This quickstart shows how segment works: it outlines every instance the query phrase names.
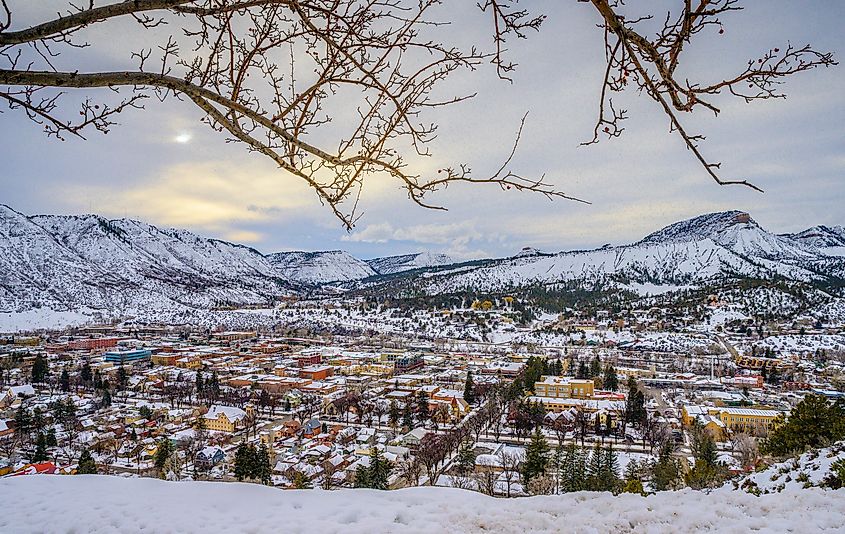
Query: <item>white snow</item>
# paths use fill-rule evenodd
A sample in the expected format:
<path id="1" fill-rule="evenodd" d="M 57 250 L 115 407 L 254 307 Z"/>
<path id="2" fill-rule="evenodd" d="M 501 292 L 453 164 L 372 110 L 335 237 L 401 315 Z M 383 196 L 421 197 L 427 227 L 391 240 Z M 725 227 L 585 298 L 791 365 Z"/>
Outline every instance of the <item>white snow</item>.
<path id="1" fill-rule="evenodd" d="M 223 532 L 351 533 L 528 532 L 661 532 L 672 533 L 708 531 L 733 532 L 840 532 L 845 520 L 845 508 L 841 504 L 845 491 L 801 490 L 757 497 L 740 491 L 718 490 L 710 495 L 690 490 L 660 493 L 649 497 L 581 492 L 567 495 L 513 499 L 495 499 L 473 492 L 447 488 L 422 487 L 392 491 L 358 490 L 323 491 L 315 490 L 283 491 L 254 484 L 209 482 L 175 482 L 90 475 L 80 476 L 43 475 L 7 478 L 0 481 L 0 498 L 5 512 L 0 515 L 0 531 L 11 533 L 121 532 L 192 533 Z"/>

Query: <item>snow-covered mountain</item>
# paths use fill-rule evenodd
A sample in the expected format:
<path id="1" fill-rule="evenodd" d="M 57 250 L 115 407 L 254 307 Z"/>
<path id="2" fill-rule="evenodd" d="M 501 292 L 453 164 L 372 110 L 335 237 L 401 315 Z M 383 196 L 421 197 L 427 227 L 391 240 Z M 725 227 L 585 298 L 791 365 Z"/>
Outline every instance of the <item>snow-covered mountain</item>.
<path id="1" fill-rule="evenodd" d="M 198 236 L 185 230 L 163 229 L 141 222 L 125 219 L 109 220 L 95 215 L 69 216 L 48 215 L 28 217 L 0 204 L 0 310 L 12 311 L 46 307 L 57 311 L 82 307 L 115 312 L 153 307 L 158 308 L 181 306 L 209 308 L 219 304 L 248 304 L 267 303 L 280 296 L 291 293 L 294 287 L 281 278 L 271 263 L 261 254 L 252 248 Z"/>
<path id="2" fill-rule="evenodd" d="M 324 252 L 280 252 L 267 255 L 266 257 L 283 278 L 310 284 L 322 284 L 332 282 L 343 282 L 357 280 L 376 275 L 377 273 L 368 263 L 358 259 L 343 251 L 336 250 Z"/>
<path id="3" fill-rule="evenodd" d="M 818 225 L 794 234 L 787 234 L 784 236 L 817 247 L 841 247 L 845 246 L 845 228 L 838 226 L 828 227 L 830 226 Z"/>
<path id="4" fill-rule="evenodd" d="M 836 246 L 844 236 L 841 227 L 818 227 L 793 235 L 776 235 L 762 228 L 746 213 L 733 211 L 703 215 L 665 227 L 633 244 L 551 254 L 527 248 L 512 257 L 455 263 L 448 256 L 427 252 L 362 261 L 342 251 L 316 252 L 282 252 L 266 255 L 249 247 L 201 237 L 185 230 L 163 229 L 131 219 L 107 219 L 97 216 L 27 216 L 0 204 L 0 312 L 19 312 L 42 308 L 69 312 L 83 308 L 107 311 L 111 316 L 137 310 L 193 308 L 206 309 L 221 305 L 267 304 L 282 296 L 320 285 L 388 292 L 410 288 L 432 294 L 472 290 L 486 291 L 562 282 L 600 283 L 651 293 L 748 277 L 799 281 L 837 288 L 845 281 L 845 247 Z"/>
<path id="5" fill-rule="evenodd" d="M 366 262 L 377 274 L 386 275 L 420 268 L 431 267 L 453 264 L 454 260 L 447 255 L 428 252 L 421 252 L 421 253 L 384 257 L 367 260 Z"/>
<path id="6" fill-rule="evenodd" d="M 762 228 L 745 212 L 729 211 L 704 215 L 670 225 L 633 244 L 582 251 L 572 251 L 549 255 L 530 253 L 509 258 L 462 265 L 421 274 L 412 286 L 424 289 L 430 294 L 458 291 L 464 288 L 491 290 L 568 281 L 609 282 L 635 289 L 658 286 L 670 287 L 696 285 L 720 280 L 749 277 L 771 279 L 776 277 L 807 282 L 824 282 L 845 277 L 845 259 L 832 257 L 817 247 L 787 236 L 778 236 Z"/>
<path id="7" fill-rule="evenodd" d="M 809 245 L 819 249 L 826 255 L 840 257 L 845 256 L 845 228 L 838 226 L 828 227 L 830 226 L 819 225 L 807 229 L 801 232 L 794 234 L 788 234 L 786 237 Z"/>

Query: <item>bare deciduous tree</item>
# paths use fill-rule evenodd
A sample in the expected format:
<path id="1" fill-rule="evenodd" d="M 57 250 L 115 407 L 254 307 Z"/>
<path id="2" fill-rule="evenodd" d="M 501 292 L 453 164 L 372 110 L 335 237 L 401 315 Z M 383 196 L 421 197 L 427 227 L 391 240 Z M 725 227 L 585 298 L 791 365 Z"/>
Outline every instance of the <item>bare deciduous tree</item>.
<path id="1" fill-rule="evenodd" d="M 520 39 L 540 28 L 545 15 L 530 12 L 515 0 L 481 0 L 479 12 L 492 27 L 492 49 L 480 46 L 465 50 L 438 40 L 438 27 L 451 22 L 446 0 L 136 0 L 72 3 L 66 12 L 46 15 L 42 22 L 18 28 L 9 0 L 0 0 L 0 98 L 44 127 L 49 136 L 81 136 L 90 129 L 108 132 L 120 112 L 142 107 L 152 99 L 176 98 L 190 102 L 202 111 L 205 123 L 307 183 L 349 229 L 360 216 L 357 209 L 365 179 L 378 174 L 390 178 L 406 190 L 410 200 L 427 208 L 444 209 L 428 202 L 427 195 L 455 183 L 493 183 L 499 187 L 576 200 L 540 179 L 525 178 L 509 169 L 523 128 L 521 124 L 512 150 L 498 169 L 485 176 L 475 176 L 467 164 L 448 165 L 432 171 L 421 171 L 419 156 L 428 156 L 437 128 L 427 112 L 465 100 L 474 94 L 443 96 L 436 90 L 455 72 L 473 70 L 485 62 L 493 62 L 500 78 L 508 80 L 516 65 L 507 54 L 508 39 Z M 780 45 L 749 61 L 744 69 L 713 81 L 696 81 L 695 73 L 681 73 L 682 58 L 693 38 L 708 30 L 723 32 L 721 16 L 740 10 L 739 0 L 678 0 L 680 11 L 666 14 L 664 22 L 650 29 L 647 23 L 664 19 L 655 12 L 632 14 L 622 0 L 578 0 L 594 6 L 605 34 L 606 61 L 597 120 L 590 145 L 602 136 L 619 137 L 627 111 L 616 106 L 610 96 L 632 87 L 653 99 L 709 175 L 720 184 L 742 184 L 757 188 L 745 180 L 723 180 L 715 173 L 719 165 L 705 158 L 697 145 L 704 137 L 686 132 L 678 114 L 702 108 L 719 113 L 714 97 L 725 92 L 747 101 L 783 97 L 780 86 L 786 77 L 818 67 L 835 65 L 832 55 L 807 46 Z M 130 53 L 125 68 L 84 72 L 86 46 L 114 46 L 100 31 L 124 20 L 137 21 L 139 36 L 151 45 Z M 81 88 L 85 95 L 77 111 L 67 93 Z M 70 66 L 62 55 L 73 50 Z"/>
<path id="2" fill-rule="evenodd" d="M 521 457 L 515 453 L 503 448 L 497 455 L 502 472 L 502 478 L 505 482 L 506 488 L 506 496 L 511 497 L 512 484 L 518 480 L 519 476 L 519 468 L 522 462 Z"/>
<path id="3" fill-rule="evenodd" d="M 162 100 L 173 96 L 194 103 L 204 114 L 205 123 L 275 162 L 282 169 L 305 181 L 349 228 L 360 216 L 356 211 L 365 177 L 379 173 L 398 181 L 413 202 L 432 209 L 425 196 L 454 182 L 488 182 L 509 189 L 537 191 L 549 197 L 567 197 L 541 180 L 527 179 L 509 171 L 510 156 L 494 175 L 476 179 L 466 164 L 444 167 L 426 176 L 409 168 L 409 159 L 430 155 L 428 144 L 435 138 L 436 124 L 427 121 L 425 111 L 469 99 L 473 94 L 437 97 L 432 90 L 457 70 L 472 70 L 487 59 L 495 62 L 501 75 L 515 67 L 505 59 L 501 44 L 508 35 L 522 36 L 542 20 L 512 6 L 512 0 L 489 1 L 482 7 L 493 14 L 498 51 L 486 53 L 474 47 L 466 50 L 436 41 L 430 34 L 448 21 L 435 21 L 433 12 L 442 0 L 139 0 L 117 2 L 72 4 L 67 12 L 36 25 L 13 30 L 13 11 L 4 0 L 0 0 L 0 50 L 8 68 L 0 69 L 0 96 L 14 109 L 21 109 L 53 136 L 82 136 L 89 128 L 106 132 L 113 126 L 116 115 L 130 108 L 140 108 L 153 97 Z M 132 66 L 120 71 L 80 72 L 81 68 L 58 70 L 56 57 L 72 49 L 107 45 L 98 31 L 130 17 L 138 22 L 139 30 L 160 43 L 131 53 Z M 65 89 L 109 88 L 119 96 L 111 103 L 84 99 L 77 118 L 63 104 Z"/>
<path id="4" fill-rule="evenodd" d="M 578 0 L 591 3 L 600 14 L 605 35 L 606 66 L 601 91 L 598 119 L 591 139 L 583 144 L 597 143 L 602 133 L 609 138 L 620 136 L 624 130 L 622 123 L 627 117 L 627 111 L 614 105 L 611 95 L 632 89 L 645 94 L 657 103 L 670 120 L 670 132 L 676 132 L 709 175 L 720 185 L 743 185 L 762 191 L 747 180 L 724 180 L 717 174 L 720 164 L 707 159 L 699 150 L 699 142 L 705 139 L 702 135 L 688 133 L 680 119 L 680 114 L 704 108 L 718 115 L 720 108 L 714 103 L 717 96 L 726 93 L 747 102 L 786 97 L 781 89 L 784 79 L 792 75 L 819 67 L 837 65 L 831 53 L 819 52 L 809 45 L 795 46 L 790 43 L 773 48 L 748 61 L 744 69 L 710 81 L 697 81 L 698 74 L 680 69 L 685 52 L 694 38 L 706 30 L 724 34 L 722 16 L 743 9 L 739 0 L 679 0 L 680 10 L 662 15 L 652 12 L 634 13 L 632 9 L 625 9 L 624 0 Z M 655 35 L 648 38 L 648 24 L 659 20 Z"/>

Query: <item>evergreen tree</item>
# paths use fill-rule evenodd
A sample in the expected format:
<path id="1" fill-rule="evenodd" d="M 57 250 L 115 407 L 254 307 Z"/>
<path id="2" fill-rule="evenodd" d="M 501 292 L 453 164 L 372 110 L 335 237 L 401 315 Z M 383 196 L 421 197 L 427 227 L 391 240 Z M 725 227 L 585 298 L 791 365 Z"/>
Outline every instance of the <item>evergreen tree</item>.
<path id="1" fill-rule="evenodd" d="M 247 444 L 241 442 L 236 451 L 234 463 L 234 474 L 238 481 L 242 481 L 251 476 L 250 466 L 251 467 L 250 453 Z"/>
<path id="2" fill-rule="evenodd" d="M 382 456 L 378 448 L 374 446 L 371 450 L 370 455 L 370 463 L 368 471 L 368 480 L 370 488 L 375 489 L 385 490 L 389 489 L 389 478 L 392 468 L 391 463 Z"/>
<path id="3" fill-rule="evenodd" d="M 594 356 L 589 369 L 588 373 L 588 378 L 600 377 L 602 372 L 600 360 L 598 356 Z"/>
<path id="4" fill-rule="evenodd" d="M 118 369 L 117 376 L 117 390 L 122 391 L 126 389 L 128 382 L 128 376 L 125 367 L 121 364 Z"/>
<path id="5" fill-rule="evenodd" d="M 404 428 L 410 429 L 414 427 L 413 420 L 413 414 L 410 405 L 406 404 L 403 410 L 402 419 L 402 424 Z"/>
<path id="6" fill-rule="evenodd" d="M 582 449 L 578 447 L 575 443 L 571 443 L 566 446 L 562 462 L 560 487 L 562 492 L 571 492 L 586 490 L 587 466 L 587 459 Z"/>
<path id="7" fill-rule="evenodd" d="M 46 445 L 49 447 L 54 447 L 58 446 L 58 443 L 55 428 L 50 427 L 45 433 Z"/>
<path id="8" fill-rule="evenodd" d="M 15 414 L 15 435 L 20 438 L 25 442 L 28 441 L 29 436 L 32 431 L 33 425 L 33 418 L 31 412 L 21 404 L 18 408 Z"/>
<path id="9" fill-rule="evenodd" d="M 474 471 L 476 457 L 471 440 L 465 440 L 462 444 L 458 452 L 457 461 L 457 470 L 459 474 L 464 476 L 468 475 Z"/>
<path id="10" fill-rule="evenodd" d="M 213 400 L 218 400 L 220 393 L 220 388 L 219 379 L 216 370 L 212 370 L 212 375 L 207 386 L 208 392 L 209 397 Z"/>
<path id="11" fill-rule="evenodd" d="M 87 448 L 82 451 L 79 460 L 77 470 L 77 474 L 96 474 L 98 473 L 96 464 L 89 450 Z"/>
<path id="12" fill-rule="evenodd" d="M 38 433 L 35 450 L 31 458 L 31 462 L 34 463 L 44 462 L 48 460 L 47 445 L 47 441 L 46 437 L 44 433 Z"/>
<path id="13" fill-rule="evenodd" d="M 170 461 L 171 456 L 173 456 L 173 445 L 168 438 L 161 438 L 158 442 L 155 454 L 153 457 L 153 463 L 159 471 L 159 474 L 162 474 Z"/>
<path id="14" fill-rule="evenodd" d="M 43 383 L 46 381 L 49 371 L 46 357 L 42 355 L 37 355 L 32 367 L 31 374 L 33 383 Z"/>
<path id="15" fill-rule="evenodd" d="M 401 420 L 402 414 L 395 400 L 391 399 L 388 410 L 388 421 L 390 426 L 395 430 Z"/>
<path id="16" fill-rule="evenodd" d="M 464 390 L 464 399 L 467 403 L 472 404 L 475 402 L 475 391 L 473 379 L 471 371 L 468 371 Z"/>
<path id="17" fill-rule="evenodd" d="M 270 460 L 269 450 L 265 444 L 262 444 L 258 450 L 256 458 L 257 468 L 256 477 L 263 485 L 270 485 L 273 469 Z"/>
<path id="18" fill-rule="evenodd" d="M 80 373 L 80 377 L 85 387 L 90 387 L 92 380 L 92 370 L 89 362 L 86 361 L 82 366 Z"/>
<path id="19" fill-rule="evenodd" d="M 64 392 L 70 392 L 70 378 L 67 369 L 63 369 L 60 376 L 60 389 Z"/>
<path id="20" fill-rule="evenodd" d="M 664 491 L 674 489 L 678 486 L 681 478 L 680 466 L 677 460 L 671 456 L 672 451 L 670 443 L 664 443 L 660 448 L 657 461 L 654 464 L 651 470 L 651 474 L 652 486 L 655 491 Z"/>
<path id="21" fill-rule="evenodd" d="M 369 470 L 366 466 L 358 464 L 360 465 L 356 468 L 354 484 L 353 488 L 370 488 Z"/>
<path id="22" fill-rule="evenodd" d="M 426 421 L 430 418 L 429 401 L 428 397 L 424 391 L 418 391 L 416 399 L 416 413 L 417 419 L 420 425 L 424 425 Z"/>
<path id="23" fill-rule="evenodd" d="M 545 475 L 550 459 L 550 448 L 547 441 L 538 427 L 532 436 L 532 438 L 526 448 L 525 456 L 525 460 L 523 464 L 522 475 L 525 486 L 533 478 L 537 476 Z"/>
<path id="24" fill-rule="evenodd" d="M 615 369 L 611 364 L 607 364 L 604 370 L 603 383 L 604 389 L 612 391 L 617 391 L 619 383 L 618 382 L 618 378 Z"/>
<path id="25" fill-rule="evenodd" d="M 112 397 L 110 392 L 109 389 L 104 389 L 103 392 L 101 400 L 101 407 L 104 408 L 110 407 L 112 403 Z"/>
<path id="26" fill-rule="evenodd" d="M 845 403 L 841 399 L 834 402 L 829 401 L 821 395 L 806 395 L 802 401 L 794 407 L 788 418 L 780 417 L 775 424 L 767 439 L 763 442 L 762 447 L 763 453 L 780 456 L 802 451 L 808 448 L 816 448 L 823 447 L 845 438 Z"/>
<path id="27" fill-rule="evenodd" d="M 580 360 L 576 374 L 576 379 L 585 379 L 589 378 L 589 370 L 585 362 L 581 361 Z"/>
<path id="28" fill-rule="evenodd" d="M 587 472 L 586 489 L 592 491 L 603 491 L 601 478 L 604 471 L 604 464 L 605 456 L 597 443 L 590 456 L 589 463 L 587 467 Z"/>
<path id="29" fill-rule="evenodd" d="M 633 459 L 626 466 L 624 477 L 624 484 L 622 488 L 622 493 L 630 493 L 643 494 L 645 493 L 642 481 L 642 470 L 639 462 Z"/>
<path id="30" fill-rule="evenodd" d="M 294 473 L 292 482 L 294 489 L 311 489 L 312 485 L 309 479 L 301 472 L 298 471 Z"/>
<path id="31" fill-rule="evenodd" d="M 201 397 L 204 391 L 205 384 L 204 384 L 202 372 L 198 370 L 195 377 L 195 388 L 197 397 Z"/>
<path id="32" fill-rule="evenodd" d="M 614 493 L 618 493 L 620 486 L 620 481 L 618 473 L 618 464 L 617 455 L 611 443 L 603 452 L 604 456 L 602 464 L 602 471 L 600 475 L 600 484 L 603 491 L 609 491 Z"/>

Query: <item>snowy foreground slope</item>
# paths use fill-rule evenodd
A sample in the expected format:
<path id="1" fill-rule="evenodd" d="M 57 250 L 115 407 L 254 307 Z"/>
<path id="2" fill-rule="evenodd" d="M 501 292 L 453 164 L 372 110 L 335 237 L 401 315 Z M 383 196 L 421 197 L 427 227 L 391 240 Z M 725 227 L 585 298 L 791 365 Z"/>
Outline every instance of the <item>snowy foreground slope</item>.
<path id="1" fill-rule="evenodd" d="M 690 490 L 664 493 L 648 497 L 587 493 L 516 499 L 495 499 L 473 492 L 443 488 L 416 488 L 393 491 L 351 490 L 324 492 L 317 490 L 284 491 L 251 484 L 200 482 L 167 482 L 154 479 L 126 479 L 104 476 L 27 476 L 0 480 L 0 499 L 3 503 L 0 531 L 7 533 L 32 532 L 167 532 L 194 533 L 225 532 L 351 533 L 576 532 L 750 532 L 841 532 L 845 521 L 845 491 L 801 490 L 757 497 L 740 491 L 720 490 L 708 495 Z"/>

